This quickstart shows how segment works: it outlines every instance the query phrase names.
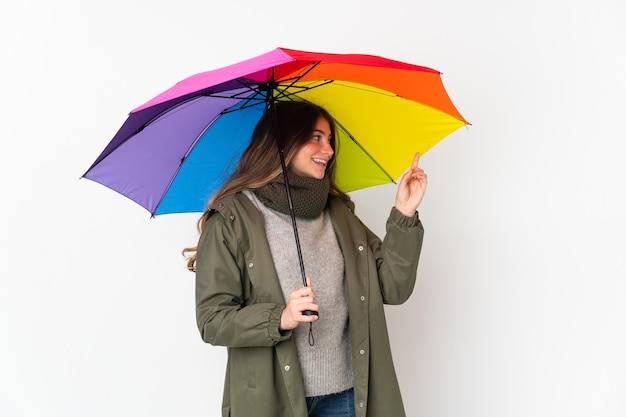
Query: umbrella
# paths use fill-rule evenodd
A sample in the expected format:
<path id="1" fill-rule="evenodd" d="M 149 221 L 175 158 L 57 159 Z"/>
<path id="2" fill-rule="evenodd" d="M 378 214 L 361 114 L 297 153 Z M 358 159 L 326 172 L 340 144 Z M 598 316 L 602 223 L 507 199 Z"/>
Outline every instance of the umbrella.
<path id="1" fill-rule="evenodd" d="M 325 107 L 336 121 L 338 145 L 336 183 L 345 192 L 371 186 L 394 182 L 409 164 L 411 156 L 416 152 L 424 153 L 447 135 L 467 123 L 454 106 L 443 86 L 440 73 L 436 70 L 371 55 L 318 53 L 278 48 L 265 54 L 222 68 L 190 76 L 132 111 L 117 133 L 83 176 L 111 188 L 146 208 L 153 216 L 161 214 L 204 211 L 211 196 L 225 183 L 247 145 L 257 121 L 274 102 L 285 100 L 306 100 Z M 300 247 L 294 210 L 291 215 L 303 282 L 306 286 L 306 275 Z M 292 209 L 282 150 L 277 145 L 277 152 L 281 160 L 289 205 Z"/>
<path id="2" fill-rule="evenodd" d="M 424 153 L 447 135 L 468 123 L 460 114 L 448 96 L 438 71 L 373 55 L 320 53 L 278 48 L 265 54 L 225 67 L 190 76 L 133 110 L 117 133 L 82 177 L 95 181 L 131 199 L 149 211 L 152 216 L 169 213 L 202 212 L 211 196 L 224 184 L 247 145 L 254 127 L 266 109 L 268 100 L 307 100 L 325 107 L 334 118 L 338 129 L 338 143 L 336 183 L 345 192 L 395 181 L 409 164 L 411 156 L 416 152 Z"/>

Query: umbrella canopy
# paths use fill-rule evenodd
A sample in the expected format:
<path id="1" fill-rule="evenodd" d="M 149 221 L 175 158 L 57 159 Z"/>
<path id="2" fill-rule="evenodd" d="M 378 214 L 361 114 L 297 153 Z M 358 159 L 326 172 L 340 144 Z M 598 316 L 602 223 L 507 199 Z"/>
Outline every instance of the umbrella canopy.
<path id="1" fill-rule="evenodd" d="M 442 139 L 458 128 L 468 124 L 455 107 L 446 92 L 438 71 L 377 56 L 358 54 L 329 54 L 278 48 L 265 54 L 222 68 L 190 76 L 132 111 L 121 128 L 83 176 L 106 186 L 133 200 L 154 215 L 188 212 L 202 212 L 211 196 L 225 183 L 247 145 L 256 124 L 267 108 L 269 100 L 306 100 L 324 107 L 334 117 L 337 127 L 337 164 L 336 183 L 345 192 L 396 181 L 409 164 L 415 151 L 423 154 Z"/>

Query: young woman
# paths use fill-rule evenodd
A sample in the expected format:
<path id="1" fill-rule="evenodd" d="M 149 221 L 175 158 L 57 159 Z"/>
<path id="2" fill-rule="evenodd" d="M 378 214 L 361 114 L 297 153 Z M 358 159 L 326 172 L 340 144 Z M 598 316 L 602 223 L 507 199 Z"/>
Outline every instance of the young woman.
<path id="1" fill-rule="evenodd" d="M 201 234 L 197 247 L 186 249 L 189 269 L 196 272 L 196 301 L 198 326 L 204 342 L 229 348 L 222 415 L 236 417 L 321 417 L 325 416 L 400 417 L 405 415 L 391 354 L 383 305 L 404 303 L 413 291 L 424 230 L 416 212 L 426 189 L 427 176 L 418 166 L 419 154 L 399 182 L 395 204 L 388 219 L 385 240 L 381 241 L 355 216 L 353 203 L 335 184 L 335 125 L 327 111 L 316 105 L 304 102 L 278 102 L 257 124 L 250 143 L 229 180 L 213 198 L 199 222 Z M 308 287 L 303 285 L 276 140 L 281 140 L 307 277 Z M 315 311 L 319 315 L 304 315 L 305 310 Z M 309 338 L 310 325 L 314 335 L 314 344 Z"/>

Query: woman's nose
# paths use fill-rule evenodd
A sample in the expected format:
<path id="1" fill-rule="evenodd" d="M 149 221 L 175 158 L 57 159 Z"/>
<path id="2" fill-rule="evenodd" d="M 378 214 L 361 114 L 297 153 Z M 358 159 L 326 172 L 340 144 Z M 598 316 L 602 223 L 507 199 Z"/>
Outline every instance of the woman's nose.
<path id="1" fill-rule="evenodd" d="M 329 154 L 332 155 L 334 154 L 334 151 L 330 143 L 328 142 L 323 142 L 322 149 L 324 152 Z"/>

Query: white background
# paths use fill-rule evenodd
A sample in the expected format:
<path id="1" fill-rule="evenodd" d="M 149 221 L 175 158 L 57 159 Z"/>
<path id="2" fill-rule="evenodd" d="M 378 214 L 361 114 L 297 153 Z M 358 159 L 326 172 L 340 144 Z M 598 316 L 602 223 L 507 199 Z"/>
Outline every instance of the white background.
<path id="1" fill-rule="evenodd" d="M 120 127 L 128 112 L 184 77 L 255 56 L 279 46 L 321 52 L 374 54 L 439 69 L 451 98 L 473 126 L 458 130 L 422 157 L 422 165 L 429 174 L 429 191 L 420 209 L 426 232 L 416 291 L 408 303 L 387 309 L 396 364 L 409 416 L 434 417 L 593 417 L 626 416 L 626 298 L 624 169 L 625 3 L 620 0 L 332 1 L 119 1 L 26 0 L 1 2 L 0 9 L 0 189 L 3 197 L 0 206 L 0 417 L 219 416 L 226 350 L 202 343 L 195 324 L 193 275 L 185 270 L 180 249 L 196 243 L 195 214 L 152 218 L 137 204 L 81 176 Z M 380 234 L 394 195 L 394 185 L 354 193 L 360 216 Z"/>

